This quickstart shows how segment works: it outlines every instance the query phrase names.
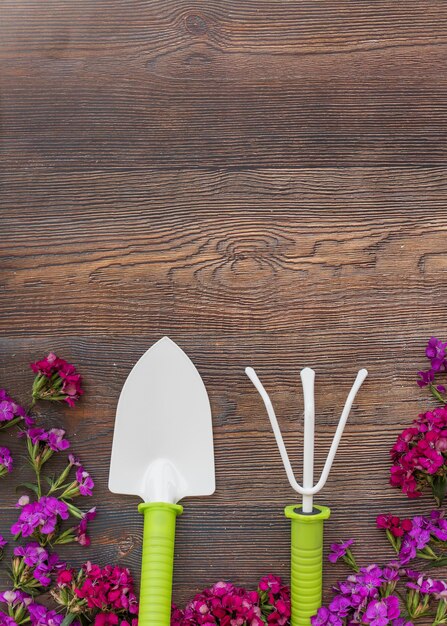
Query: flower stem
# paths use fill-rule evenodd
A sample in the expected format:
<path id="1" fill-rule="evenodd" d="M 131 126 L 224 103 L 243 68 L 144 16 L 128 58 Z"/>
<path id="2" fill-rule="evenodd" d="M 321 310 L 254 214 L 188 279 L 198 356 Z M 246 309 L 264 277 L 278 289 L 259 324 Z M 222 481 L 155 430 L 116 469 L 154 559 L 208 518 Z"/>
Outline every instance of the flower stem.
<path id="1" fill-rule="evenodd" d="M 435 398 L 436 399 L 443 404 L 446 404 L 447 402 L 447 398 L 446 400 L 443 396 L 436 388 L 433 384 L 430 384 L 430 391 Z"/>

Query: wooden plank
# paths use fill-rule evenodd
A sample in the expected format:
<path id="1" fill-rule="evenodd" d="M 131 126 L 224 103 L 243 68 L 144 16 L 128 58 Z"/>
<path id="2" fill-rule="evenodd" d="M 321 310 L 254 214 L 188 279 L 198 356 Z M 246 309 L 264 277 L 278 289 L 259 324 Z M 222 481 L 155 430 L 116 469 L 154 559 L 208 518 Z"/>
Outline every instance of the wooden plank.
<path id="1" fill-rule="evenodd" d="M 69 4 L 52 1 L 40 4 L 24 1 L 3 3 L 0 42 L 2 101 L 2 161 L 17 166 L 114 167 L 264 167 L 273 165 L 282 167 L 439 164 L 446 163 L 446 14 L 443 0 L 400 2 L 288 2 L 183 2 L 81 1 Z"/>

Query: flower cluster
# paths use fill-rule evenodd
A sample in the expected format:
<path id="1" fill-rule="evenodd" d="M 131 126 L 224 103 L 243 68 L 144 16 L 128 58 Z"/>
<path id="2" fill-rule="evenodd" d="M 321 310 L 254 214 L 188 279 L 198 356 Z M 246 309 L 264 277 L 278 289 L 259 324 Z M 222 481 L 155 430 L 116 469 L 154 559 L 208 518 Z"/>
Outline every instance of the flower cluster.
<path id="1" fill-rule="evenodd" d="M 289 619 L 291 614 L 291 608 L 290 591 L 288 587 L 283 584 L 280 578 L 270 574 L 261 578 L 258 587 L 262 615 L 267 619 L 267 624 L 282 626 L 289 623 Z"/>
<path id="2" fill-rule="evenodd" d="M 14 425 L 20 426 L 24 424 L 27 427 L 31 427 L 34 423 L 34 419 L 28 415 L 25 409 L 11 398 L 5 389 L 0 389 L 0 430 L 4 430 Z M 13 470 L 13 461 L 10 450 L 5 447 L 0 447 L 0 478 L 4 477 Z"/>
<path id="3" fill-rule="evenodd" d="M 235 586 L 228 582 L 219 582 L 194 597 L 186 606 L 184 610 L 174 607 L 171 618 L 171 626 L 191 626 L 200 625 L 241 626 L 245 625 L 256 626 L 263 626 L 267 623 L 276 626 L 283 626 L 289 623 L 290 613 L 290 594 L 288 588 L 283 585 L 280 579 L 272 575 L 268 575 L 260 580 L 257 591 L 249 591 L 244 588 Z"/>
<path id="4" fill-rule="evenodd" d="M 341 626 L 346 623 L 353 624 L 369 624 L 373 626 L 385 626 L 389 624 L 396 624 L 395 620 L 400 617 L 401 611 L 399 599 L 394 593 L 399 577 L 399 572 L 392 564 L 383 568 L 375 564 L 371 564 L 348 576 L 345 581 L 340 581 L 334 588 L 334 596 L 328 607 L 321 607 L 316 615 L 311 620 L 312 626 L 322 626 L 330 623 L 336 626 Z"/>
<path id="5" fill-rule="evenodd" d="M 1 626 L 19 626 L 22 624 L 29 624 L 32 626 L 60 626 L 65 616 L 49 609 L 46 606 L 36 603 L 31 596 L 16 589 L 6 591 L 0 594 L 0 603 L 5 604 L 8 612 L 0 611 L 0 622 Z"/>
<path id="6" fill-rule="evenodd" d="M 436 399 L 444 403 L 447 403 L 442 394 L 446 392 L 446 387 L 443 385 L 434 385 L 435 377 L 438 373 L 447 371 L 447 352 L 446 354 L 447 343 L 441 341 L 435 337 L 431 337 L 427 344 L 425 353 L 430 363 L 429 369 L 425 371 L 419 371 L 418 374 L 419 378 L 417 382 L 420 387 L 424 387 L 429 386 L 430 390 Z"/>
<path id="7" fill-rule="evenodd" d="M 402 568 L 400 562 L 393 562 L 382 568 L 374 563 L 358 569 L 352 556 L 355 566 L 354 573 L 348 575 L 346 579 L 337 583 L 333 588 L 334 594 L 330 605 L 321 607 L 311 619 L 312 626 L 340 626 L 362 624 L 373 626 L 413 626 L 413 620 L 431 619 L 434 626 L 447 623 L 447 584 L 443 581 L 430 578 L 419 572 Z M 400 539 L 402 526 L 398 518 L 393 519 L 389 516 L 380 516 L 388 519 L 380 519 L 379 523 L 391 533 L 392 537 Z M 331 550 L 332 554 L 340 552 L 342 557 L 352 544 L 352 539 Z M 392 529 L 397 529 L 398 535 L 392 534 Z"/>
<path id="8" fill-rule="evenodd" d="M 20 499 L 17 506 L 22 506 L 18 521 L 12 525 L 11 532 L 17 539 L 20 535 L 24 537 L 34 536 L 40 539 L 42 535 L 53 535 L 60 519 L 65 520 L 69 517 L 68 507 L 65 502 L 51 496 L 42 496 L 37 501 L 29 502 L 29 498 L 26 496 Z"/>
<path id="9" fill-rule="evenodd" d="M 78 617 L 83 616 L 95 626 L 105 626 L 119 624 L 123 626 L 136 626 L 137 621 L 138 605 L 134 589 L 132 577 L 128 569 L 109 565 L 102 568 L 88 561 L 78 573 L 69 568 L 62 569 L 58 574 L 56 587 L 51 592 L 53 598 L 59 606 L 63 607 L 67 614 Z"/>
<path id="10" fill-rule="evenodd" d="M 13 464 L 13 460 L 9 449 L 5 447 L 0 447 L 0 478 L 12 471 Z"/>
<path id="11" fill-rule="evenodd" d="M 447 484 L 447 407 L 438 407 L 430 411 L 420 414 L 411 427 L 404 430 L 398 437 L 396 442 L 390 452 L 392 461 L 390 481 L 391 485 L 398 487 L 410 498 L 415 498 L 420 496 L 426 483 L 431 487 L 436 503 L 441 506 L 446 492 Z"/>
<path id="12" fill-rule="evenodd" d="M 0 429 L 5 429 L 17 424 L 23 423 L 27 426 L 32 426 L 34 423 L 34 418 L 28 415 L 25 409 L 11 398 L 5 389 L 0 389 Z"/>
<path id="13" fill-rule="evenodd" d="M 55 353 L 50 352 L 47 357 L 31 364 L 31 368 L 36 374 L 32 390 L 33 401 L 41 400 L 64 401 L 72 407 L 83 393 L 81 376 L 73 365 L 61 358 L 57 357 Z"/>
<path id="14" fill-rule="evenodd" d="M 59 569 L 65 565 L 60 562 L 57 553 L 51 553 L 41 546 L 36 542 L 31 542 L 23 546 L 17 546 L 14 550 L 14 556 L 12 560 L 11 575 L 15 589 L 19 589 L 33 595 L 37 592 L 42 592 L 51 583 L 52 577 Z"/>
<path id="15" fill-rule="evenodd" d="M 399 565 L 406 565 L 416 557 L 432 562 L 432 566 L 441 566 L 447 564 L 446 554 L 447 550 L 447 522 L 444 511 L 433 510 L 429 516 L 417 516 L 410 519 L 402 520 L 398 517 L 390 515 L 379 515 L 376 520 L 377 528 L 386 530 L 387 537 L 398 556 Z"/>

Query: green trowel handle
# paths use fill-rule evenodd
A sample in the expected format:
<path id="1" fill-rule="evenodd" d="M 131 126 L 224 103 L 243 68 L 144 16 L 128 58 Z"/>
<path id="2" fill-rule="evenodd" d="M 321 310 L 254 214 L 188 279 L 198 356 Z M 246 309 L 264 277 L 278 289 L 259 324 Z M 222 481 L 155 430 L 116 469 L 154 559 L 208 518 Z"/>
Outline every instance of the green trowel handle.
<path id="1" fill-rule="evenodd" d="M 140 599 L 138 622 L 140 626 L 170 626 L 174 549 L 176 517 L 182 513 L 183 509 L 181 505 L 165 503 L 141 503 L 137 509 L 144 515 L 144 521 Z"/>
<path id="2" fill-rule="evenodd" d="M 330 517 L 330 508 L 315 505 L 313 514 L 302 514 L 301 507 L 289 506 L 285 508 L 285 514 L 291 521 L 291 626 L 309 626 L 311 617 L 316 614 L 321 605 L 322 597 L 322 564 L 323 542 L 323 522 Z"/>

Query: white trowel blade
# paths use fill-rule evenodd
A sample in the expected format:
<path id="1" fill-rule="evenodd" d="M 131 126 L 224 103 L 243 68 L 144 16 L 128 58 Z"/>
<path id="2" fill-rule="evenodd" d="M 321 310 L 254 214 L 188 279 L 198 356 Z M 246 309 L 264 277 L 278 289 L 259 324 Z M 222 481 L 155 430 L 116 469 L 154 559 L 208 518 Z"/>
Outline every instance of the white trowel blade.
<path id="1" fill-rule="evenodd" d="M 117 408 L 108 488 L 115 493 L 139 495 L 146 501 L 176 502 L 186 496 L 198 496 L 211 495 L 215 490 L 215 476 L 211 410 L 205 386 L 195 366 L 184 352 L 169 337 L 164 337 L 151 347 L 139 360 L 130 373 L 122 389 Z"/>

